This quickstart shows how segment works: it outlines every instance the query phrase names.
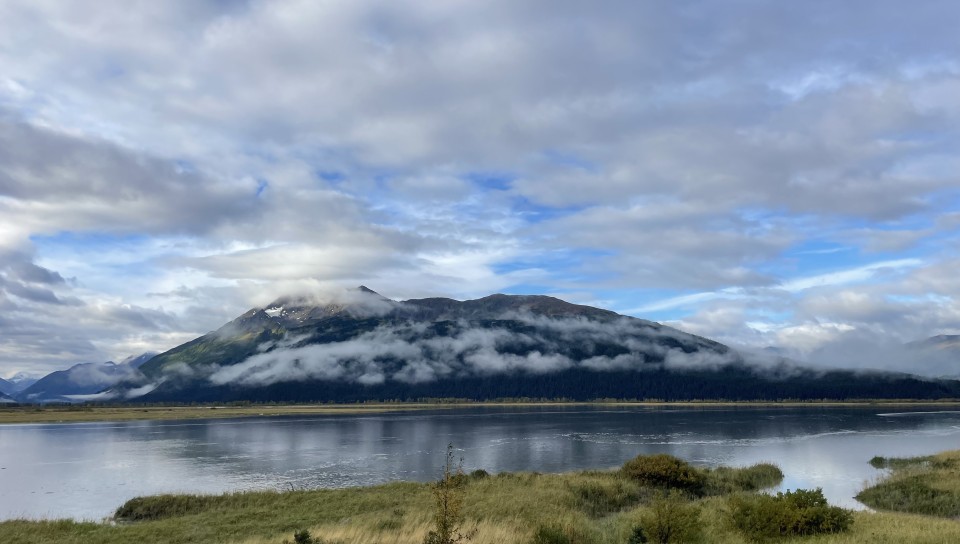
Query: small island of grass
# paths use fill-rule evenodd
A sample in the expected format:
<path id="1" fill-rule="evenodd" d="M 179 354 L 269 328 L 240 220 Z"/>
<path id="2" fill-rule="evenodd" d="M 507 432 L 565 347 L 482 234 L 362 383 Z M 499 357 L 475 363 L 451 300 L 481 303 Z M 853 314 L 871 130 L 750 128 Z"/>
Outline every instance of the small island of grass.
<path id="1" fill-rule="evenodd" d="M 960 450 L 928 456 L 905 458 L 894 458 L 874 457 L 870 463 L 877 468 L 885 468 L 891 471 L 887 477 L 867 488 L 857 495 L 857 499 L 870 507 L 878 509 L 949 518 L 960 520 Z"/>

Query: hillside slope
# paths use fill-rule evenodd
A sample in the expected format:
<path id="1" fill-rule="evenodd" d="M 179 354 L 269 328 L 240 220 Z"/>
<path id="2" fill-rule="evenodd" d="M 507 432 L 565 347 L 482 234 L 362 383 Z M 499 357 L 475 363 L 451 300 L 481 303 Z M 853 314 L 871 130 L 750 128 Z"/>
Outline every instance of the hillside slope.
<path id="1" fill-rule="evenodd" d="M 935 398 L 960 397 L 960 383 L 948 380 L 926 380 L 903 374 L 817 372 L 792 366 L 782 359 L 769 357 L 761 364 L 720 343 L 653 322 L 543 296 L 495 295 L 465 302 L 436 297 L 395 302 L 364 287 L 321 300 L 289 297 L 247 312 L 217 330 L 156 356 L 141 367 L 144 379 L 130 381 L 114 393 L 138 401 L 319 401 L 410 400 L 426 398 L 564 398 L 583 401 L 599 398 L 686 400 L 690 399 L 752 400 L 757 399 Z"/>

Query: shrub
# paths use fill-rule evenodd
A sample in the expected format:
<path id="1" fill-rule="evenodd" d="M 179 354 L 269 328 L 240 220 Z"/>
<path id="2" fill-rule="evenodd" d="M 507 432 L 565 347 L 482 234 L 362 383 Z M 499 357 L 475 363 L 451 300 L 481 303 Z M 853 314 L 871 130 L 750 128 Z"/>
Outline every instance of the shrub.
<path id="1" fill-rule="evenodd" d="M 488 478 L 490 475 L 486 470 L 480 469 L 476 469 L 469 474 L 470 479 L 476 480 Z"/>
<path id="2" fill-rule="evenodd" d="M 666 488 L 674 488 L 696 493 L 701 491 L 705 483 L 705 478 L 702 472 L 683 460 L 664 454 L 646 456 L 639 456 L 629 461 L 623 465 L 622 470 L 625 476 L 644 485 Z"/>
<path id="3" fill-rule="evenodd" d="M 570 525 L 563 526 L 555 525 L 539 526 L 532 539 L 531 544 L 587 544 L 589 540 L 582 531 Z"/>
<path id="4" fill-rule="evenodd" d="M 531 544 L 570 544 L 571 540 L 563 528 L 556 526 L 540 526 L 535 533 Z"/>
<path id="5" fill-rule="evenodd" d="M 633 482 L 618 479 L 612 482 L 602 481 L 589 481 L 569 485 L 574 498 L 574 504 L 581 510 L 591 516 L 597 517 L 621 510 L 629 506 L 637 504 L 645 496 Z"/>
<path id="6" fill-rule="evenodd" d="M 202 512 L 211 506 L 218 498 L 194 495 L 157 495 L 148 497 L 139 497 L 131 499 L 126 502 L 116 510 L 114 517 L 119 520 L 132 521 L 139 521 L 156 520 Z"/>
<path id="7" fill-rule="evenodd" d="M 436 512 L 434 517 L 435 529 L 429 532 L 424 539 L 424 544 L 457 544 L 469 539 L 471 535 L 466 535 L 461 532 L 464 516 L 462 511 L 464 500 L 466 479 L 462 467 L 462 460 L 454 467 L 453 447 L 451 443 L 447 448 L 446 459 L 441 478 L 431 486 L 436 505 Z"/>
<path id="8" fill-rule="evenodd" d="M 889 469 L 900 470 L 913 467 L 937 467 L 938 464 L 936 456 L 925 456 L 902 458 L 888 458 L 881 456 L 874 456 L 868 463 L 876 469 Z"/>
<path id="9" fill-rule="evenodd" d="M 761 541 L 787 536 L 799 536 L 840 532 L 849 528 L 853 519 L 850 512 L 841 508 L 829 505 L 818 487 L 815 491 L 799 489 L 793 492 L 779 493 L 775 496 L 768 495 L 734 496 L 729 499 L 730 519 L 733 526 L 751 539 Z"/>
<path id="10" fill-rule="evenodd" d="M 650 511 L 643 515 L 640 525 L 640 537 L 648 539 L 639 542 L 651 542 L 657 544 L 689 543 L 699 541 L 701 536 L 700 511 L 696 505 L 685 500 L 680 492 L 672 491 L 668 494 L 661 494 L 650 504 Z M 633 536 L 637 536 L 636 529 Z"/>
<path id="11" fill-rule="evenodd" d="M 295 531 L 293 538 L 293 544 L 325 544 L 322 538 L 313 538 L 308 530 L 304 529 Z M 282 544 L 291 544 L 289 540 L 284 539 Z"/>
<path id="12" fill-rule="evenodd" d="M 627 544 L 647 544 L 649 541 L 644 530 L 641 526 L 637 526 L 632 529 L 631 534 L 627 541 Z"/>
<path id="13" fill-rule="evenodd" d="M 755 491 L 777 485 L 783 480 L 783 472 L 775 465 L 767 463 L 761 463 L 750 467 L 738 468 L 720 467 L 706 471 L 705 493 L 711 495 L 723 495 L 739 491 Z"/>
<path id="14" fill-rule="evenodd" d="M 888 464 L 887 458 L 880 456 L 875 456 L 869 460 L 869 464 L 875 468 L 880 469 L 887 468 Z"/>

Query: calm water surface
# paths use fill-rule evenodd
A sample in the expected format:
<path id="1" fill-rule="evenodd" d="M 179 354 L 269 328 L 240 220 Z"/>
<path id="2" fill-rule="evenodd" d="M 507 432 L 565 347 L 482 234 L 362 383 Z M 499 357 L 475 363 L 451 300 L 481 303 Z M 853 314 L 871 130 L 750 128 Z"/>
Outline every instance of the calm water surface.
<path id="1" fill-rule="evenodd" d="M 431 480 L 438 476 L 446 444 L 452 443 L 459 449 L 468 470 L 561 472 L 580 469 L 616 467 L 637 454 L 669 453 L 703 466 L 745 465 L 763 461 L 776 462 L 786 474 L 783 489 L 822 487 L 831 502 L 858 508 L 853 496 L 865 483 L 881 474 L 866 463 L 873 455 L 908 456 L 960 448 L 960 411 L 919 408 L 713 408 L 501 407 L 368 415 L 251 418 L 247 419 L 0 425 L 0 517 L 102 519 L 130 497 L 173 492 L 211 493 L 240 490 L 355 486 L 394 480 Z"/>

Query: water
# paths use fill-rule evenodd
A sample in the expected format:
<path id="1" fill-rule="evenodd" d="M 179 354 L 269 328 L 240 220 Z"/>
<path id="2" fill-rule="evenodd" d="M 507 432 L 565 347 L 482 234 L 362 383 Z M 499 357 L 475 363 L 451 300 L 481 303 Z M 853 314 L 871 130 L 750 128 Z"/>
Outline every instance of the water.
<path id="1" fill-rule="evenodd" d="M 258 489 L 292 489 L 365 485 L 394 480 L 432 480 L 438 476 L 448 442 L 457 447 L 467 470 L 557 472 L 593 468 L 611 468 L 640 453 L 669 453 L 703 466 L 746 465 L 768 460 L 781 466 L 786 476 L 783 489 L 822 487 L 830 502 L 853 508 L 861 507 L 852 497 L 869 481 L 881 475 L 866 462 L 875 455 L 894 456 L 922 455 L 960 447 L 960 411 L 923 409 L 806 407 L 615 408 L 603 407 L 494 407 L 382 414 L 201 420 L 0 425 L 0 517 L 103 519 L 130 497 L 175 492 L 209 493 Z"/>

